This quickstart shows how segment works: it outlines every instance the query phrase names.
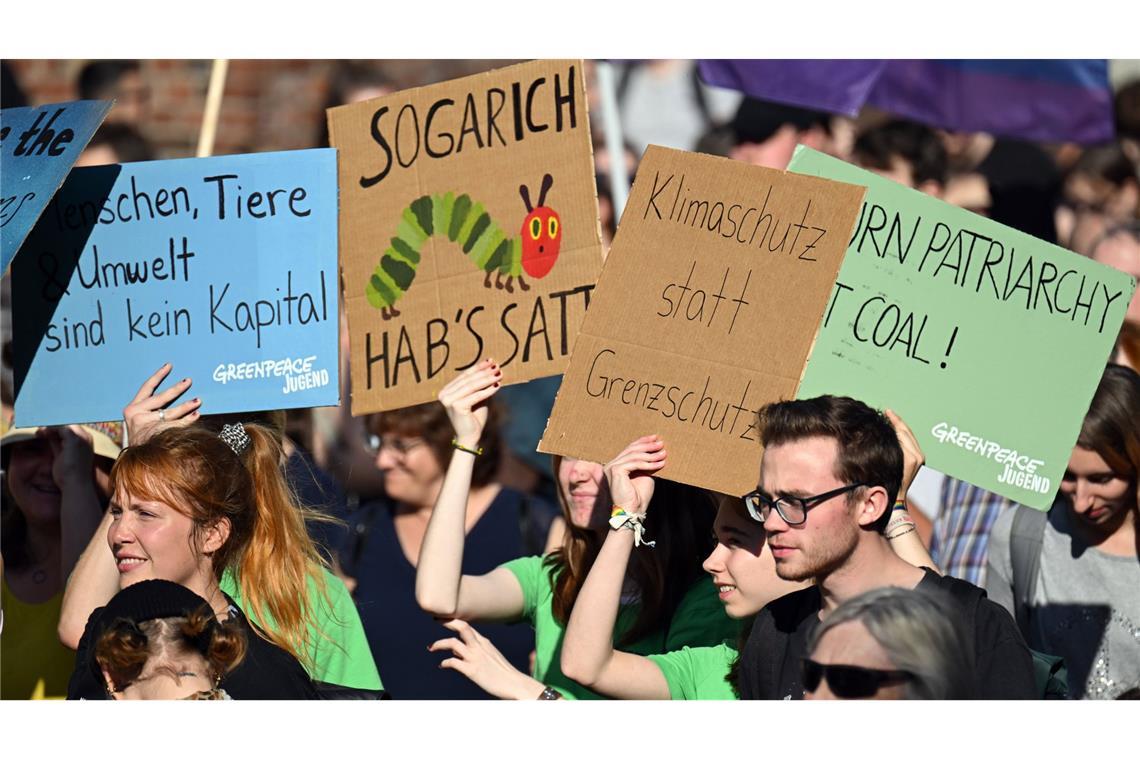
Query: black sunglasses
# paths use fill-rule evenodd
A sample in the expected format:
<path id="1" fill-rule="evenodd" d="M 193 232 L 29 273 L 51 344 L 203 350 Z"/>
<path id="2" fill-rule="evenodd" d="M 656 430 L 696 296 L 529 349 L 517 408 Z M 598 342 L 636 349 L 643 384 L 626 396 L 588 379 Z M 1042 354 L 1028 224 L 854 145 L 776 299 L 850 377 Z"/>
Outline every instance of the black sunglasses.
<path id="1" fill-rule="evenodd" d="M 830 691 L 837 697 L 848 699 L 866 698 L 874 695 L 883 686 L 906 682 L 915 678 L 912 673 L 905 671 L 872 669 L 848 665 L 824 665 L 808 658 L 802 658 L 802 679 L 805 692 L 813 692 L 817 690 L 822 680 L 826 679 Z"/>

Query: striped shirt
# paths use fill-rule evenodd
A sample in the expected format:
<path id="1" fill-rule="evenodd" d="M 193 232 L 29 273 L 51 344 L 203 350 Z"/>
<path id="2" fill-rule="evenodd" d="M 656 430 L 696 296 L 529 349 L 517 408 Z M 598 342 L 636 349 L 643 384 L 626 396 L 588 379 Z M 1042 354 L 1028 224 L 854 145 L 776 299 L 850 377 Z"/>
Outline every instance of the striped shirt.
<path id="1" fill-rule="evenodd" d="M 960 480 L 947 477 L 942 486 L 941 506 L 935 522 L 931 546 L 932 557 L 945 574 L 964 580 L 982 588 L 985 583 L 988 540 L 992 528 L 999 515 L 1016 502 Z"/>

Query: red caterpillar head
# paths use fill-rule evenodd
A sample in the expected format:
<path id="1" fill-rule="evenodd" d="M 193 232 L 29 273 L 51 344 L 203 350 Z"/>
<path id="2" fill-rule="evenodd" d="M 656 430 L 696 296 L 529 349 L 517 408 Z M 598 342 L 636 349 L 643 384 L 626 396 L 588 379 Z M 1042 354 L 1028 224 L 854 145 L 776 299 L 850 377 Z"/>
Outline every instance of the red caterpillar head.
<path id="1" fill-rule="evenodd" d="M 548 274 L 554 265 L 559 254 L 562 232 L 560 217 L 554 210 L 543 205 L 548 191 L 554 181 L 549 173 L 543 176 L 537 206 L 532 207 L 526 185 L 520 185 L 519 192 L 529 213 L 523 221 L 520 233 L 522 244 L 521 264 L 525 272 L 532 277 L 541 278 Z"/>

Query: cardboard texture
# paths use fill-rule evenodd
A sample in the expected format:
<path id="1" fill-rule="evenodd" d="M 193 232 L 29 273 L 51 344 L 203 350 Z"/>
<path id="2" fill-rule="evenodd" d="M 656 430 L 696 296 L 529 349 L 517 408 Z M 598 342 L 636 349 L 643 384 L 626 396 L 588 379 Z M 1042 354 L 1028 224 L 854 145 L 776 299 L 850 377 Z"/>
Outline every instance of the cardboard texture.
<path id="1" fill-rule="evenodd" d="M 112 106 L 111 101 L 92 101 L 88 100 L 0 110 L 0 274 L 6 273 L 9 264 L 53 195 L 59 187 Z"/>
<path id="2" fill-rule="evenodd" d="M 339 150 L 341 267 L 351 346 L 352 415 L 388 410 L 435 400 L 439 390 L 459 372 L 490 356 L 501 364 L 506 385 L 563 372 L 601 267 L 602 252 L 582 61 L 554 61 L 527 63 L 328 110 L 331 143 Z"/>
<path id="3" fill-rule="evenodd" d="M 203 414 L 333 405 L 339 403 L 335 150 L 325 149 L 148 162 L 75 169 L 41 217 L 12 266 L 16 423 L 25 426 L 116 420 L 146 378 L 168 361 L 175 365 L 160 390 L 188 377 L 195 381 L 183 400 L 201 397 Z"/>
<path id="4" fill-rule="evenodd" d="M 605 463 L 639 435 L 658 434 L 664 438 L 670 459 L 661 476 L 736 496 L 756 487 L 760 451 L 755 412 L 766 403 L 793 397 L 843 256 L 864 192 L 862 188 L 752 166 L 741 162 L 650 146 L 643 159 L 539 449 Z"/>
<path id="5" fill-rule="evenodd" d="M 1126 274 L 801 146 L 788 170 L 866 186 L 869 190 L 798 394 L 801 399 L 827 393 L 854 396 L 877 408 L 893 408 L 910 425 L 931 467 L 1033 507 L 1047 509 L 1052 502 L 1135 287 L 1135 280 Z"/>

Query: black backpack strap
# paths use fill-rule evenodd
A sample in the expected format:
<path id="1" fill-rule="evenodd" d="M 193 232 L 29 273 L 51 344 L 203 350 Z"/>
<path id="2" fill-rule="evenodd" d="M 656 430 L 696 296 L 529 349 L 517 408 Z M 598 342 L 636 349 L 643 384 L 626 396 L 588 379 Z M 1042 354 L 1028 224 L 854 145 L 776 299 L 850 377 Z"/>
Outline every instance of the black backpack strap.
<path id="1" fill-rule="evenodd" d="M 1015 619 L 1023 637 L 1027 642 L 1030 640 L 1029 627 L 1030 612 L 1039 573 L 1044 531 L 1048 516 L 1046 512 L 1021 505 L 1016 505 L 1011 531 L 1010 551 L 1015 612 Z"/>

